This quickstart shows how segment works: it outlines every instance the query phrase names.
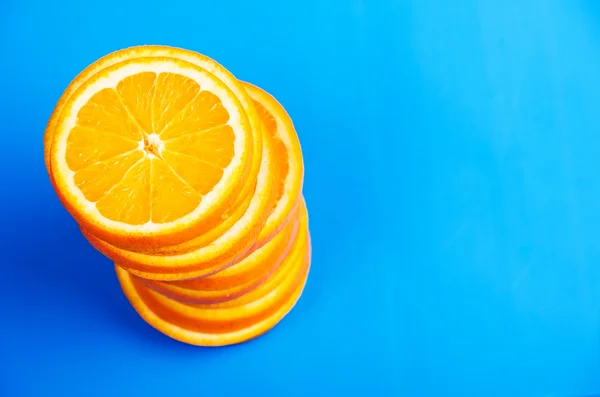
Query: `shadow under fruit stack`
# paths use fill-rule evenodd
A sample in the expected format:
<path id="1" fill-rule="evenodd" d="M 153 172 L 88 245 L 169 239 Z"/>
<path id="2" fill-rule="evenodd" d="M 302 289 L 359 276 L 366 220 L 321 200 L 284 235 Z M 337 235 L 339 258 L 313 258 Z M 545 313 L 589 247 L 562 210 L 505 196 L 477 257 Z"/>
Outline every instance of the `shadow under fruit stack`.
<path id="1" fill-rule="evenodd" d="M 310 267 L 311 249 L 307 209 L 302 195 L 303 163 L 300 145 L 291 120 L 282 106 L 270 95 L 256 86 L 238 80 L 222 66 L 210 58 L 191 51 L 163 46 L 139 46 L 111 53 L 95 62 L 79 74 L 62 95 L 48 124 L 44 137 L 45 160 L 51 182 L 61 202 L 77 222 L 83 234 L 93 246 L 113 261 L 123 291 L 139 315 L 156 329 L 177 340 L 194 345 L 213 346 L 241 343 L 267 332 L 290 311 L 302 293 Z"/>

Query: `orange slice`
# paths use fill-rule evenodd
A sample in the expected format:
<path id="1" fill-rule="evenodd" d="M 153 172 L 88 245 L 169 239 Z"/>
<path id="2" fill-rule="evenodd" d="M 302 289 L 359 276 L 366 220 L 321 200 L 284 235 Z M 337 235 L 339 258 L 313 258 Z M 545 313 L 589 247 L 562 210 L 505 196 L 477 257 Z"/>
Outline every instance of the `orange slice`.
<path id="1" fill-rule="evenodd" d="M 50 155 L 52 172 L 58 195 L 62 203 L 83 228 L 106 241 L 117 245 L 144 246 L 185 241 L 216 224 L 232 198 L 236 197 L 243 180 L 247 177 L 252 137 L 247 115 L 234 94 L 215 76 L 194 64 L 171 58 L 136 58 L 112 65 L 93 75 L 69 98 L 57 122 Z"/>
<path id="2" fill-rule="evenodd" d="M 304 168 L 301 147 L 291 119 L 281 104 L 272 96 L 263 90 L 249 83 L 243 83 L 244 87 L 254 102 L 259 117 L 269 136 L 273 139 L 276 168 L 278 172 L 277 179 L 274 187 L 276 204 L 257 240 L 256 246 L 260 247 L 276 235 L 289 219 L 300 199 L 303 182 Z"/>
<path id="3" fill-rule="evenodd" d="M 260 248 L 256 250 L 239 262 L 224 270 L 210 276 L 196 279 L 167 282 L 143 279 L 138 279 L 142 284 L 161 294 L 181 302 L 193 304 L 210 304 L 230 301 L 243 295 L 247 297 L 250 292 L 262 288 L 262 284 L 273 274 L 279 272 L 288 255 L 292 255 L 293 245 L 300 240 L 295 237 L 300 233 L 305 233 L 307 218 L 306 208 L 303 206 L 286 226 L 276 237 Z"/>
<path id="4" fill-rule="evenodd" d="M 201 246 L 213 240 L 231 226 L 243 213 L 249 202 L 248 196 L 250 196 L 255 186 L 256 178 L 260 167 L 262 148 L 262 127 L 256 115 L 253 103 L 239 82 L 226 69 L 210 58 L 192 51 L 163 46 L 138 46 L 114 52 L 100 59 L 81 72 L 65 91 L 58 103 L 49 121 L 44 137 L 44 157 L 51 181 L 55 187 L 50 157 L 57 125 L 67 104 L 71 101 L 74 93 L 87 81 L 94 75 L 106 68 L 127 60 L 152 57 L 156 58 L 169 57 L 192 63 L 208 71 L 224 83 L 231 91 L 241 104 L 249 119 L 252 138 L 247 145 L 253 149 L 251 155 L 251 164 L 248 175 L 236 201 L 223 214 L 223 226 L 219 222 L 219 227 L 211 229 L 206 227 L 215 222 L 205 222 L 203 231 L 196 231 L 196 245 Z M 118 246 L 131 249 L 147 250 L 154 245 L 143 244 L 139 247 L 135 245 L 123 244 L 122 240 L 118 239 L 112 242 Z M 172 243 L 182 239 L 175 239 Z"/>
<path id="5" fill-rule="evenodd" d="M 124 269 L 116 267 L 117 275 L 124 293 L 138 314 L 150 325 L 167 336 L 184 343 L 202 346 L 221 346 L 241 343 L 255 338 L 269 331 L 293 308 L 300 297 L 304 288 L 310 267 L 310 241 L 308 237 L 303 257 L 296 264 L 295 278 L 290 277 L 264 296 L 257 300 L 238 307 L 206 309 L 183 304 L 163 297 L 142 285 Z"/>
<path id="6" fill-rule="evenodd" d="M 263 152 L 261 166 L 256 187 L 249 206 L 241 218 L 226 232 L 208 245 L 189 252 L 172 255 L 156 255 L 129 251 L 114 246 L 100 239 L 86 230 L 82 229 L 83 234 L 94 247 L 117 264 L 132 273 L 143 278 L 157 280 L 180 280 L 206 276 L 231 266 L 245 256 L 252 247 L 268 216 L 268 210 L 272 205 L 272 199 L 273 169 L 271 139 L 263 136 Z"/>
<path id="7" fill-rule="evenodd" d="M 169 319 L 178 319 L 177 324 L 187 324 L 187 327 L 200 332 L 212 332 L 235 331 L 246 327 L 265 318 L 279 307 L 294 290 L 294 288 L 304 276 L 308 267 L 306 238 L 303 236 L 300 246 L 286 264 L 286 272 L 278 272 L 284 276 L 279 278 L 279 284 L 268 283 L 258 288 L 263 291 L 261 298 L 239 305 L 232 305 L 230 301 L 222 304 L 207 304 L 197 305 L 185 304 L 166 297 L 146 288 L 137 279 L 133 281 L 147 297 L 146 301 L 158 312 L 169 312 Z"/>

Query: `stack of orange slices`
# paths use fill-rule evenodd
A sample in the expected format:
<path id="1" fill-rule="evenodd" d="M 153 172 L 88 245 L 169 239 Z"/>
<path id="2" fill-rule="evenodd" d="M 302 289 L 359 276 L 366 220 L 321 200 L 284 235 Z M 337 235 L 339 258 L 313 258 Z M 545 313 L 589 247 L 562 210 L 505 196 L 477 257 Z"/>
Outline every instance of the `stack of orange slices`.
<path id="1" fill-rule="evenodd" d="M 142 318 L 156 329 L 177 340 L 194 345 L 213 346 L 241 343 L 267 332 L 289 312 L 302 293 L 310 267 L 311 247 L 306 206 L 302 195 L 303 163 L 301 148 L 292 122 L 285 110 L 273 97 L 258 87 L 239 81 L 216 61 L 192 51 L 162 46 L 140 46 L 114 52 L 100 59 L 81 72 L 65 91 L 54 110 L 44 136 L 45 160 L 51 182 L 61 202 L 77 222 L 83 234 L 94 247 L 114 262 L 117 275 L 125 295 Z"/>

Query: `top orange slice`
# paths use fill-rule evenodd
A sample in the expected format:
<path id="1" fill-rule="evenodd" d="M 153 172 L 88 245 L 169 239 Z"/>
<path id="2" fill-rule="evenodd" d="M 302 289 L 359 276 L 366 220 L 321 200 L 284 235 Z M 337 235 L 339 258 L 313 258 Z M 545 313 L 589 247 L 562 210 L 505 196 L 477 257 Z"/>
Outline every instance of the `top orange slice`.
<path id="1" fill-rule="evenodd" d="M 193 51 L 173 47 L 154 45 L 132 47 L 114 52 L 101 58 L 82 71 L 65 90 L 58 103 L 49 121 L 44 137 L 44 157 L 51 182 L 54 184 L 50 161 L 50 153 L 57 122 L 65 105 L 80 86 L 92 76 L 103 69 L 125 60 L 144 57 L 169 57 L 187 61 L 207 70 L 213 74 L 227 86 L 237 97 L 248 116 L 252 132 L 253 155 L 249 173 L 236 201 L 230 205 L 223 215 L 224 221 L 229 224 L 236 221 L 243 209 L 238 208 L 248 202 L 256 183 L 257 176 L 260 168 L 262 152 L 262 127 L 256 113 L 253 102 L 239 81 L 227 70 L 211 58 Z M 219 229 L 212 229 L 208 227 L 198 231 L 198 235 L 195 240 L 195 245 L 200 246 L 209 242 L 229 227 L 226 223 Z M 144 252 L 161 252 L 160 247 L 157 251 L 155 246 L 122 246 L 120 247 Z M 178 246 L 174 246 L 172 249 L 166 251 L 176 251 Z"/>
<path id="2" fill-rule="evenodd" d="M 252 129 L 246 111 L 232 90 L 212 73 L 196 64 L 171 57 L 139 57 L 121 61 L 101 69 L 84 81 L 61 103 L 51 131 L 46 138 L 49 149 L 49 170 L 61 201 L 82 227 L 103 240 L 117 246 L 142 247 L 176 244 L 190 239 L 219 222 L 221 215 L 238 195 L 249 172 L 253 151 Z"/>

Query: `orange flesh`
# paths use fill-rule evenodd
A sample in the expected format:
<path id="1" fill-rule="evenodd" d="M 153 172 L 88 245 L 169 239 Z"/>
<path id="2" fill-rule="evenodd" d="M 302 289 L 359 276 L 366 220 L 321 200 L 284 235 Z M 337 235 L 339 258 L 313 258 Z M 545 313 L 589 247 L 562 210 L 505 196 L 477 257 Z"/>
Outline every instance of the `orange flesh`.
<path id="1" fill-rule="evenodd" d="M 95 204 L 99 212 L 108 219 L 134 225 L 171 222 L 188 214 L 199 205 L 204 195 L 211 191 L 223 176 L 223 171 L 233 159 L 235 138 L 232 128 L 226 124 L 230 116 L 218 97 L 209 91 L 203 91 L 195 81 L 174 73 L 144 72 L 127 77 L 118 83 L 115 89 L 105 88 L 94 95 L 80 110 L 77 116 L 77 125 L 70 131 L 65 161 L 74 174 L 75 183 L 87 199 Z"/>

